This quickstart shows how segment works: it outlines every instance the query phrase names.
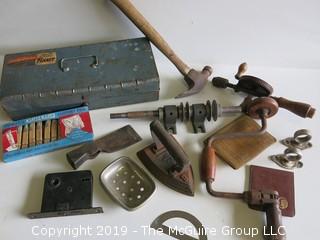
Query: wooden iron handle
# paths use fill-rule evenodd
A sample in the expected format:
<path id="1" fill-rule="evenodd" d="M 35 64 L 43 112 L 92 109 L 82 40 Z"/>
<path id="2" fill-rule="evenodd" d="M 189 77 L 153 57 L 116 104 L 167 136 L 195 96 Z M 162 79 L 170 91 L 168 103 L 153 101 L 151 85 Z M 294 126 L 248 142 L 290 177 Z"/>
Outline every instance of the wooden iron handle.
<path id="1" fill-rule="evenodd" d="M 145 18 L 135 7 L 130 0 L 111 0 L 129 19 L 137 26 L 154 45 L 169 59 L 185 77 L 191 69 L 181 60 L 162 37 L 152 26 Z"/>
<path id="2" fill-rule="evenodd" d="M 306 118 L 311 118 L 314 116 L 316 109 L 314 108 L 309 104 L 303 103 L 301 102 L 291 101 L 285 98 L 281 97 L 273 97 L 277 102 L 279 106 L 280 107 L 286 109 L 291 112 L 301 117 Z"/>
<path id="3" fill-rule="evenodd" d="M 201 177 L 202 181 L 206 182 L 215 180 L 216 166 L 216 156 L 215 151 L 212 147 L 208 146 L 206 146 L 203 150 L 202 154 L 201 165 Z"/>
<path id="4" fill-rule="evenodd" d="M 150 129 L 155 142 L 159 142 L 168 152 L 174 159 L 176 162 L 175 170 L 178 172 L 183 172 L 187 168 L 190 166 L 190 161 L 187 155 L 181 146 L 172 135 L 167 132 L 167 131 L 160 122 L 159 120 L 154 120 L 150 125 Z"/>

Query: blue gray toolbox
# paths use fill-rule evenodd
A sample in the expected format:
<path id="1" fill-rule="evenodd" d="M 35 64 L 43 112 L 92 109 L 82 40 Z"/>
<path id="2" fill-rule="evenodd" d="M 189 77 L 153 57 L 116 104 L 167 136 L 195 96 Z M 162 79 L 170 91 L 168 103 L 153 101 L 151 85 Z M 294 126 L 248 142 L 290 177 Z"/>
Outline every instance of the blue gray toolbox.
<path id="1" fill-rule="evenodd" d="M 0 90 L 0 101 L 3 108 L 13 120 L 19 119 L 80 106 L 86 103 L 90 109 L 103 108 L 159 100 L 159 77 L 149 41 L 145 38 L 134 39 L 69 47 L 5 55 Z"/>

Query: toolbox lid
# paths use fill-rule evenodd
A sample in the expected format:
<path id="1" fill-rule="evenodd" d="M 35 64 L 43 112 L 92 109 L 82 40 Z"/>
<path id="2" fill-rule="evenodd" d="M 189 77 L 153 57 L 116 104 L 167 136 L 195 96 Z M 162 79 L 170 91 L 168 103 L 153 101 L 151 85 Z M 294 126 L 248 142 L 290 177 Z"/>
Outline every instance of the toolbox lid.
<path id="1" fill-rule="evenodd" d="M 159 78 L 150 44 L 146 38 L 132 39 L 70 47 L 51 49 L 13 54 L 9 54 L 5 56 L 0 87 L 0 98 L 7 98 L 16 97 L 31 98 L 51 96 L 79 94 L 85 95 L 103 91 L 108 95 L 113 95 L 124 90 L 128 93 L 137 91 L 142 92 L 159 91 Z"/>

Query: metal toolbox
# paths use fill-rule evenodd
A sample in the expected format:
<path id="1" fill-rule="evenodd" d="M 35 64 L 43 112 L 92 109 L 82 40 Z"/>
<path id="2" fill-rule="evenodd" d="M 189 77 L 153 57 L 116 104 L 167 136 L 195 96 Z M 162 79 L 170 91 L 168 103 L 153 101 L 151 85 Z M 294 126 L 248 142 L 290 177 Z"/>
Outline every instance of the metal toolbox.
<path id="1" fill-rule="evenodd" d="M 4 61 L 0 90 L 0 101 L 3 108 L 11 118 L 15 120 L 32 116 L 80 106 L 85 103 L 92 109 L 103 108 L 150 101 L 159 100 L 159 77 L 149 41 L 145 37 L 136 39 L 124 40 L 71 47 L 44 50 L 6 55 Z"/>

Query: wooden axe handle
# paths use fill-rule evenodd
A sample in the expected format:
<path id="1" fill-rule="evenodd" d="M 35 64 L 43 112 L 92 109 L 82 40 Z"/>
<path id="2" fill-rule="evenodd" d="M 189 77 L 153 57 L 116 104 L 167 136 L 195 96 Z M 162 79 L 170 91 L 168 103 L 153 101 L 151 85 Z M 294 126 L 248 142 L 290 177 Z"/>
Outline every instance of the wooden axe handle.
<path id="1" fill-rule="evenodd" d="M 191 69 L 181 60 L 162 37 L 152 26 L 145 18 L 135 7 L 130 0 L 111 0 L 129 19 L 137 26 L 154 45 L 169 59 L 185 77 Z"/>

